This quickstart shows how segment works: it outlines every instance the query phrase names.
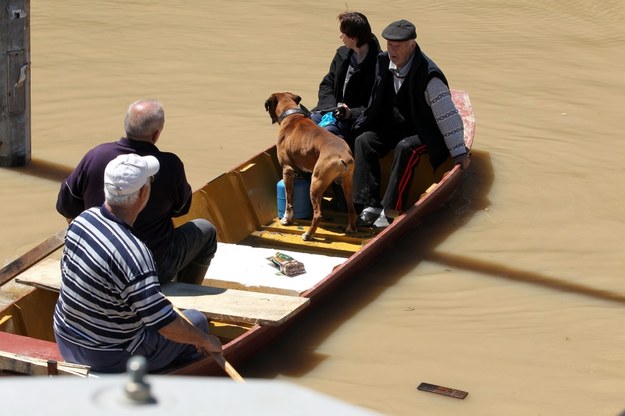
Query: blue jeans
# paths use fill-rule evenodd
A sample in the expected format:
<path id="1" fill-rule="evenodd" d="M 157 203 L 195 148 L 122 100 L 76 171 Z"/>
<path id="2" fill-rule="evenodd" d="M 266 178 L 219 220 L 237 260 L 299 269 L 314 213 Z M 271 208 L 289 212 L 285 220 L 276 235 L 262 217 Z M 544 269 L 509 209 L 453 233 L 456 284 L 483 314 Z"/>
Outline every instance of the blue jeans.
<path id="1" fill-rule="evenodd" d="M 60 352 L 65 361 L 90 366 L 92 371 L 103 373 L 122 373 L 126 371 L 126 364 L 129 358 L 134 355 L 139 355 L 146 358 L 150 372 L 158 371 L 172 364 L 182 364 L 194 361 L 202 356 L 194 345 L 178 343 L 170 340 L 161 335 L 157 330 L 147 329 L 144 340 L 132 354 L 127 351 L 98 351 L 78 346 L 59 337 L 55 337 Z M 209 333 L 209 325 L 207 319 L 200 311 L 190 309 L 182 312 L 196 327 L 204 332 Z"/>
<path id="2" fill-rule="evenodd" d="M 157 265 L 158 269 L 159 280 L 162 285 L 174 279 L 179 272 L 185 268 L 193 266 L 201 271 L 203 268 L 204 274 L 217 250 L 217 230 L 211 223 L 203 219 L 195 219 L 184 224 L 174 230 L 174 237 L 164 257 L 158 261 Z"/>
<path id="3" fill-rule="evenodd" d="M 342 119 L 337 119 L 332 123 L 325 126 L 323 128 L 347 141 L 351 148 L 350 138 L 351 134 L 351 128 L 354 121 L 353 119 L 348 120 Z M 313 113 L 310 118 L 318 125 L 321 121 L 323 115 L 319 113 Z"/>

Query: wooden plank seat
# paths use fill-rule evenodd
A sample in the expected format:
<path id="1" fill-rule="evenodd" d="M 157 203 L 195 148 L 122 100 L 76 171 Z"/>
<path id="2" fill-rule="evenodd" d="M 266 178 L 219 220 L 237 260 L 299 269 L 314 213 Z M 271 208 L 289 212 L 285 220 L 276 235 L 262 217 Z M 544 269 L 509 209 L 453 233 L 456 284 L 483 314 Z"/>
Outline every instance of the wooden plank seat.
<path id="1" fill-rule="evenodd" d="M 210 318 L 222 322 L 242 322 L 252 324 L 258 324 L 266 326 L 278 326 L 291 316 L 298 312 L 309 304 L 308 298 L 238 290 L 173 282 L 164 286 L 163 291 L 173 304 L 182 309 L 196 309 L 201 311 Z"/>
<path id="2" fill-rule="evenodd" d="M 268 326 L 278 326 L 309 304 L 309 299 L 301 297 L 210 287 L 173 282 L 163 286 L 163 291 L 177 308 L 184 309 L 192 308 L 203 312 L 208 318 L 222 322 L 256 324 Z M 29 285 L 49 290 L 59 291 L 61 281 L 59 260 L 47 259 L 23 273 L 15 280 L 19 283 Z"/>
<path id="3" fill-rule="evenodd" d="M 55 342 L 38 339 L 5 332 L 0 332 L 0 370 L 19 374 L 38 375 L 72 375 L 85 376 L 89 375 L 89 367 L 77 364 L 69 363 L 64 362 Z"/>

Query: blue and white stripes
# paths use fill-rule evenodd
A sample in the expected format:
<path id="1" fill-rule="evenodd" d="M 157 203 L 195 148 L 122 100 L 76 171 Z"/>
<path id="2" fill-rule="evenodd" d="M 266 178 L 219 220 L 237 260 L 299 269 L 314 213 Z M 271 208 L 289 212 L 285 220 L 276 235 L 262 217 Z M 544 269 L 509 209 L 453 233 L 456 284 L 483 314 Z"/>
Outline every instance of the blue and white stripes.
<path id="1" fill-rule="evenodd" d="M 132 353 L 138 344 L 143 340 L 145 327 L 150 326 L 159 329 L 173 321 L 176 316 L 171 304 L 162 294 L 151 253 L 144 243 L 132 234 L 130 229 L 102 208 L 98 207 L 85 211 L 71 223 L 66 236 L 65 248 L 61 262 L 62 285 L 54 316 L 54 328 L 57 335 L 75 344 L 90 349 L 112 351 L 126 350 Z"/>

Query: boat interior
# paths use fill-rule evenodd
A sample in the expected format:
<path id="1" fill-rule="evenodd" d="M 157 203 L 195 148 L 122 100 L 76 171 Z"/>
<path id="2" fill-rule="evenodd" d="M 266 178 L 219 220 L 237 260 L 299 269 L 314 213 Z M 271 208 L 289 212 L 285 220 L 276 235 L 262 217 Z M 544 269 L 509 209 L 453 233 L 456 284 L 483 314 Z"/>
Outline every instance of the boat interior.
<path id="1" fill-rule="evenodd" d="M 206 276 L 203 287 L 174 283 L 166 285 L 164 291 L 180 309 L 193 307 L 202 310 L 210 320 L 213 332 L 226 344 L 256 325 L 278 325 L 306 306 L 308 299 L 299 296 L 333 271 L 332 270 L 365 245 L 380 231 L 372 228 L 362 228 L 352 235 L 345 235 L 347 213 L 332 209 L 334 197 L 331 190 L 326 191 L 322 210 L 323 218 L 313 241 L 304 241 L 301 236 L 310 224 L 310 218 L 295 219 L 293 225 L 281 226 L 278 215 L 276 183 L 282 178 L 274 147 L 253 157 L 244 163 L 212 180 L 194 192 L 190 213 L 173 221 L 176 226 L 194 218 L 206 218 L 218 228 L 219 249 Z M 49 257 L 27 270 L 12 281 L 0 287 L 0 351 L 11 351 L 11 342 L 2 337 L 17 335 L 28 339 L 53 343 L 52 316 L 60 285 L 60 249 Z M 435 184 L 451 166 L 450 160 L 433 174 L 426 155 L 417 168 L 409 202 L 413 204 Z M 281 273 L 268 258 L 278 252 L 286 254 L 303 263 L 307 273 L 289 277 Z M 388 172 L 393 154 L 382 160 L 382 171 Z M 383 187 L 388 175 L 383 173 Z M 211 301 L 201 302 L 209 296 Z"/>

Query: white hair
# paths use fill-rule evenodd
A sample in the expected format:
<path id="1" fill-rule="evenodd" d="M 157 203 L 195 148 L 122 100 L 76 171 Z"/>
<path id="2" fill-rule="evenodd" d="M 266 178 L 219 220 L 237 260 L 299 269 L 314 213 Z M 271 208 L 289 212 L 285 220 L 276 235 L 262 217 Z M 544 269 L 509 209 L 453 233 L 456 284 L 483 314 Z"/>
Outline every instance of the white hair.
<path id="1" fill-rule="evenodd" d="M 149 140 L 156 129 L 162 131 L 165 120 L 164 110 L 160 101 L 153 99 L 141 99 L 130 104 L 125 117 L 124 124 L 126 135 L 130 138 L 142 140 Z"/>
<path id="2" fill-rule="evenodd" d="M 123 207 L 127 207 L 133 205 L 137 201 L 139 197 L 139 193 L 141 189 L 133 193 L 126 195 L 115 195 L 109 192 L 109 190 L 106 185 L 104 186 L 105 200 L 108 205 L 112 206 Z"/>

